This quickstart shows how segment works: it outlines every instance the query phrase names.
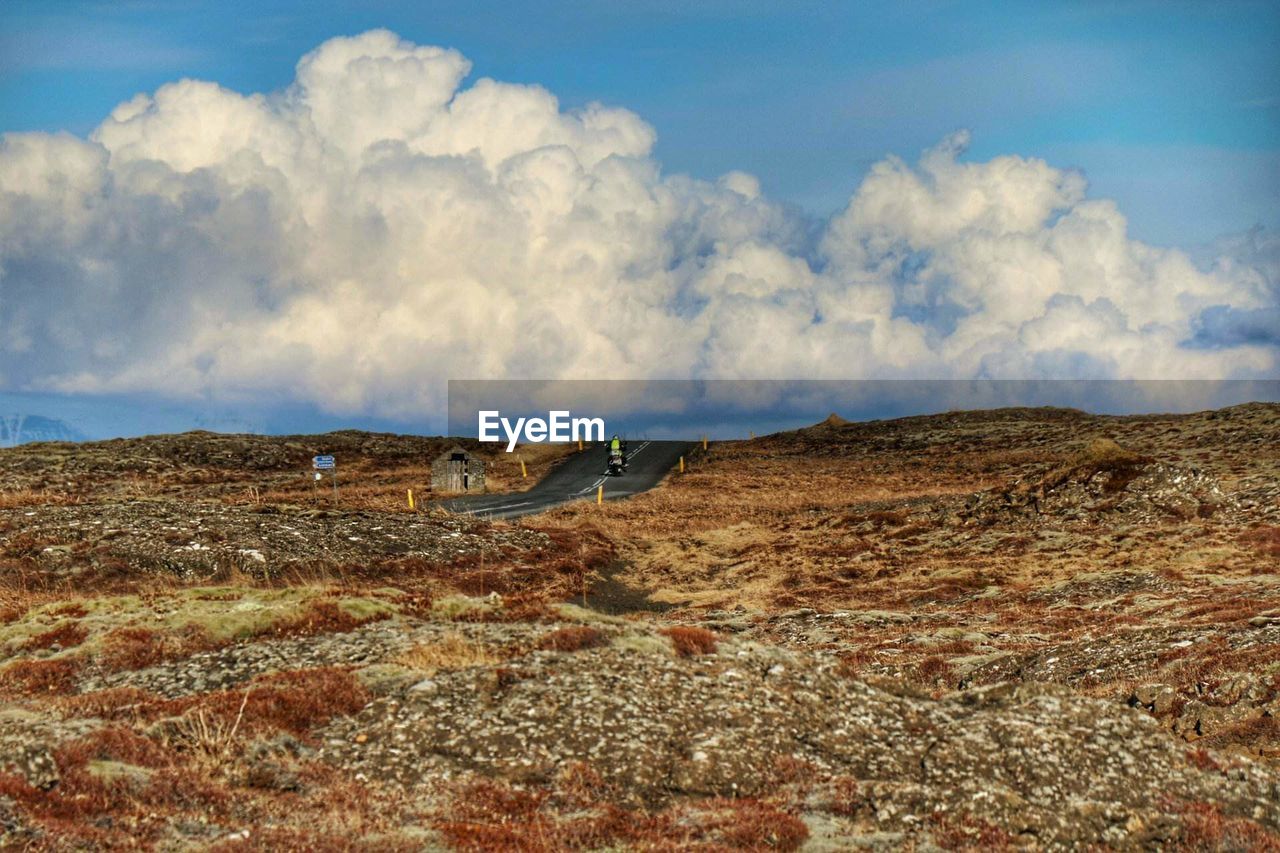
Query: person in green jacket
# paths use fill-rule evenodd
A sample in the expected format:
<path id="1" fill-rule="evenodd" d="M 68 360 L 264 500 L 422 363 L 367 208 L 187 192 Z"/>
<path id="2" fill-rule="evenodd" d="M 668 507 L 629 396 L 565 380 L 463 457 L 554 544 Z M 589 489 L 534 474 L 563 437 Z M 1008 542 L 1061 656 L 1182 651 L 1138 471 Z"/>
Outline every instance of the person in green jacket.
<path id="1" fill-rule="evenodd" d="M 609 454 L 608 461 L 612 461 L 615 458 L 620 459 L 621 467 L 625 470 L 627 464 L 625 451 L 626 447 L 625 442 L 615 433 L 609 443 Z"/>

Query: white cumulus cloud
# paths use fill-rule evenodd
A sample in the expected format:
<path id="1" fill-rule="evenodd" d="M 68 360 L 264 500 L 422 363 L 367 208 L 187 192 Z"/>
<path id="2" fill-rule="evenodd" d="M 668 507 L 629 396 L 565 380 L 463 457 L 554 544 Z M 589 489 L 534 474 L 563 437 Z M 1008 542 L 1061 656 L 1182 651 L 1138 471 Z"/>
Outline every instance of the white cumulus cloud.
<path id="1" fill-rule="evenodd" d="M 1209 267 L 1128 238 L 1124 217 L 1111 202 L 1087 198 L 1083 176 L 1017 155 L 964 163 L 965 133 L 945 139 L 913 165 L 892 156 L 872 168 L 841 213 L 819 227 L 763 195 L 754 176 L 732 171 L 715 182 L 664 174 L 651 154 L 656 132 L 633 112 L 596 105 L 566 112 L 547 89 L 481 78 L 465 86 L 471 63 L 454 49 L 413 45 L 384 30 L 326 42 L 299 62 L 294 83 L 281 93 L 242 95 L 207 82 L 180 80 L 119 105 L 86 140 L 63 134 L 6 134 L 0 144 L 0 389 L 153 393 L 235 400 L 299 400 L 341 411 L 409 418 L 439 404 L 447 378 L 762 377 L 1274 377 L 1279 362 L 1275 237 L 1256 233 L 1224 248 Z"/>

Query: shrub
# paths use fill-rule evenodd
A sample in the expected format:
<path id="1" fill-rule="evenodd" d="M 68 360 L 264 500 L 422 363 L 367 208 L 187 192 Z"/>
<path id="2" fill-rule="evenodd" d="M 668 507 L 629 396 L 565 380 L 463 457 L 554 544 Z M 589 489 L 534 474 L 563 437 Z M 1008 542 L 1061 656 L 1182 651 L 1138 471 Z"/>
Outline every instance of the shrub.
<path id="1" fill-rule="evenodd" d="M 706 629 L 689 626 L 674 626 L 658 632 L 669 638 L 673 647 L 680 656 L 689 657 L 705 654 L 712 654 L 717 650 L 718 638 L 716 634 Z"/>
<path id="2" fill-rule="evenodd" d="M 171 715 L 202 711 L 209 715 L 211 724 L 230 724 L 243 714 L 239 731 L 252 733 L 282 729 L 301 736 L 336 716 L 354 714 L 370 700 L 370 694 L 349 671 L 335 667 L 322 667 L 273 674 L 256 679 L 247 689 L 233 689 L 173 700 L 160 706 L 162 712 Z"/>
<path id="3" fill-rule="evenodd" d="M 570 652 L 599 647 L 607 644 L 607 638 L 597 629 L 587 626 L 570 626 L 555 630 L 542 637 L 537 644 L 537 649 L 566 652 Z"/>
<path id="4" fill-rule="evenodd" d="M 110 671 L 120 671 L 142 669 L 211 649 L 219 646 L 205 630 L 197 626 L 190 625 L 175 634 L 162 634 L 146 628 L 136 627 L 124 627 L 113 630 L 104 637 L 99 659 L 103 667 Z"/>
<path id="5" fill-rule="evenodd" d="M 720 807 L 703 825 L 718 841 L 731 849 L 740 850 L 797 850 L 809 836 L 808 828 L 801 819 L 768 803 L 752 799 L 710 801 L 713 808 Z"/>
<path id="6" fill-rule="evenodd" d="M 83 766 L 92 761 L 116 761 L 141 767 L 154 768 L 168 766 L 173 762 L 170 754 L 159 745 L 127 728 L 117 725 L 97 730 L 58 746 L 55 756 L 58 766 L 63 769 Z"/>
<path id="7" fill-rule="evenodd" d="M 868 801 L 867 797 L 861 790 L 858 780 L 848 776 L 841 776 L 832 781 L 828 809 L 834 814 L 846 817 L 855 817 Z"/>
<path id="8" fill-rule="evenodd" d="M 942 812 L 936 812 L 928 818 L 933 842 L 945 850 L 1002 850 L 1011 848 L 1015 839 L 1011 834 L 998 826 L 987 821 L 967 814 L 949 814 Z"/>
<path id="9" fill-rule="evenodd" d="M 946 660 L 940 656 L 934 655 L 924 658 L 917 666 L 915 672 L 916 679 L 931 686 L 940 683 L 949 683 L 954 677 L 952 669 Z"/>
<path id="10" fill-rule="evenodd" d="M 21 695 L 44 694 L 55 694 L 64 695 L 74 692 L 81 663 L 78 658 L 58 658 L 52 659 L 19 661 L 8 666 L 0 672 L 0 692 Z"/>
<path id="11" fill-rule="evenodd" d="M 1199 770 L 1207 772 L 1223 772 L 1223 767 L 1209 751 L 1203 748 L 1191 750 L 1187 750 L 1185 754 L 1187 761 Z"/>

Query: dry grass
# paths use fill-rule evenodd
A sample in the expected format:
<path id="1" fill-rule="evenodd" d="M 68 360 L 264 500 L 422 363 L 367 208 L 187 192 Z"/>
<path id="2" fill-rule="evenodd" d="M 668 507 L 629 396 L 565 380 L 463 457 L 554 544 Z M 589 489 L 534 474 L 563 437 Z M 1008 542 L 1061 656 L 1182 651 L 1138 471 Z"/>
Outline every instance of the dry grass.
<path id="1" fill-rule="evenodd" d="M 164 701 L 161 697 L 148 691 L 133 687 L 116 687 L 81 693 L 75 695 L 58 698 L 52 705 L 61 713 L 70 717 L 90 717 L 107 720 L 121 720 L 132 719 L 145 709 L 156 707 Z"/>
<path id="2" fill-rule="evenodd" d="M 16 509 L 39 506 L 64 505 L 80 503 L 82 499 L 81 495 L 40 489 L 19 489 L 17 490 L 0 491 L 0 510 L 9 509 Z"/>
<path id="3" fill-rule="evenodd" d="M 173 756 L 159 744 L 122 725 L 112 725 L 97 730 L 58 746 L 55 757 L 60 768 L 82 766 L 93 760 L 110 760 L 135 766 L 155 769 L 174 765 Z"/>
<path id="4" fill-rule="evenodd" d="M 243 745 L 238 738 L 245 711 L 252 691 L 251 687 L 245 691 L 235 718 L 231 720 L 219 715 L 207 714 L 204 708 L 199 707 L 177 719 L 167 732 L 167 738 L 171 745 L 178 744 L 201 757 L 206 762 L 219 766 L 226 764 Z"/>
<path id="5" fill-rule="evenodd" d="M 675 651 L 682 657 L 690 657 L 715 653 L 719 640 L 718 636 L 713 632 L 706 629 L 692 626 L 674 626 L 662 629 L 658 632 L 665 636 L 670 640 Z"/>
<path id="6" fill-rule="evenodd" d="M 490 666 L 498 663 L 503 659 L 487 646 L 458 632 L 450 632 L 434 642 L 417 644 L 399 655 L 394 661 L 400 665 L 429 674 L 438 671 Z"/>
<path id="7" fill-rule="evenodd" d="M 1036 487 L 1042 493 L 1056 488 L 1071 478 L 1087 478 L 1100 473 L 1110 474 L 1105 489 L 1110 492 L 1118 492 L 1139 473 L 1142 466 L 1152 461 L 1151 457 L 1123 448 L 1113 439 L 1100 437 L 1094 439 L 1082 450 L 1075 454 L 1064 464 L 1052 470 L 1042 478 Z"/>
<path id="8" fill-rule="evenodd" d="M 1063 535 L 959 524 L 933 508 L 956 505 L 977 490 L 1040 482 L 1062 470 L 1124 472 L 1135 463 L 1134 446 L 1167 461 L 1190 461 L 1225 478 L 1264 477 L 1278 469 L 1274 443 L 1238 443 L 1231 429 L 1203 437 L 1183 421 L 1108 421 L 1111 440 L 1081 448 L 1082 438 L 1103 429 L 1078 417 L 1023 415 L 866 426 L 833 422 L 816 431 L 713 446 L 660 489 L 624 502 L 569 507 L 525 522 L 551 537 L 540 554 L 489 554 L 446 563 L 392 556 L 366 565 L 296 564 L 271 583 L 229 574 L 224 580 L 258 591 L 299 583 L 315 593 L 278 619 L 231 633 L 234 637 L 293 636 L 348 630 L 383 612 L 343 609 L 342 596 L 379 597 L 377 587 L 394 585 L 405 593 L 386 596 L 398 613 L 444 619 L 430 607 L 454 593 L 503 595 L 504 605 L 458 615 L 459 621 L 530 620 L 548 625 L 535 647 L 565 652 L 595 647 L 605 635 L 590 625 L 569 627 L 546 603 L 575 599 L 617 560 L 631 564 L 621 580 L 693 607 L 674 616 L 682 623 L 696 620 L 695 608 L 741 604 L 763 612 L 745 615 L 751 640 L 830 645 L 850 677 L 904 679 L 922 693 L 956 686 L 970 660 L 996 650 L 1022 655 L 1090 654 L 1087 649 L 1176 627 L 1211 637 L 1188 647 L 1169 646 L 1136 674 L 1120 665 L 1077 685 L 1082 692 L 1117 700 L 1153 678 L 1176 688 L 1184 704 L 1200 690 L 1211 705 L 1243 674 L 1255 675 L 1273 662 L 1274 646 L 1237 646 L 1222 639 L 1280 603 L 1271 578 L 1279 545 L 1273 523 L 1246 528 L 1216 518 L 1117 532 L 1103 522 Z M 459 849 L 796 849 L 807 834 L 796 813 L 817 794 L 828 812 L 857 821 L 874 821 L 874 791 L 850 778 L 810 784 L 811 768 L 784 764 L 769 772 L 769 798 L 728 800 L 689 798 L 640 808 L 584 765 L 524 788 L 495 781 L 442 782 L 427 808 L 320 762 L 280 757 L 299 787 L 282 789 L 251 758 L 263 744 L 291 735 L 309 746 L 326 720 L 359 712 L 372 696 L 346 668 L 327 667 L 262 677 L 230 689 L 170 699 L 130 687 L 73 693 L 91 653 L 108 669 L 145 666 L 234 640 L 176 620 L 152 625 L 175 608 L 194 607 L 181 583 L 102 561 L 102 587 L 138 597 L 138 613 L 103 630 L 97 592 L 40 570 L 45 541 L 25 533 L 19 511 L 0 519 L 0 625 L 24 618 L 31 607 L 66 600 L 63 608 L 42 610 L 10 652 L 59 655 L 12 662 L 0 672 L 4 695 L 55 719 L 94 717 L 104 728 L 56 747 L 62 782 L 49 792 L 0 775 L 0 791 L 52 847 L 91 849 L 158 846 L 172 841 L 175 820 L 251 829 L 248 841 L 201 839 L 214 848 L 314 849 L 395 848 L 403 826 L 426 822 Z M 312 499 L 305 470 L 224 466 L 215 456 L 200 469 L 113 478 L 113 496 L 183 495 L 245 503 L 306 503 Z M 406 512 L 405 488 L 420 496 L 429 476 L 422 458 L 341 456 L 342 506 L 374 513 Z M 461 625 L 389 662 L 428 673 L 477 667 L 477 676 L 503 688 L 528 675 L 502 663 L 530 646 L 488 647 Z M 1198 741 L 1188 761 L 1212 773 L 1230 767 L 1232 751 L 1275 762 L 1280 735 L 1271 717 L 1229 724 Z M 1170 804 L 1183 825 L 1182 846 L 1266 849 L 1271 840 L 1254 825 L 1205 805 Z M 1000 849 L 1009 838 L 979 815 L 925 815 L 921 840 L 959 849 Z M 664 634 L 681 655 L 714 653 L 717 634 L 670 622 Z M 822 618 L 822 637 L 806 638 L 803 615 L 771 620 L 780 608 L 847 609 L 842 618 Z M 489 471 L 493 488 L 520 488 L 518 460 L 502 453 Z M 135 779 L 102 779 L 89 772 L 95 762 L 118 762 L 140 771 Z M 21 501 L 62 502 L 53 480 L 32 483 Z M 546 448 L 547 458 L 528 457 L 531 484 L 563 449 Z"/>
<path id="9" fill-rule="evenodd" d="M 953 516 L 972 493 L 1024 483 L 1027 488 L 1049 488 L 1063 478 L 1105 473 L 1104 489 L 1121 489 L 1152 457 L 1177 464 L 1190 462 L 1229 481 L 1243 471 L 1255 478 L 1280 469 L 1280 454 L 1250 452 L 1234 427 L 1220 431 L 1205 417 L 1096 420 L 1077 413 L 1024 411 L 828 426 L 744 442 L 719 443 L 691 457 L 685 475 L 672 474 L 664 487 L 624 502 L 570 505 L 537 518 L 539 526 L 602 532 L 618 544 L 618 555 L 628 566 L 619 581 L 650 592 L 652 601 L 698 608 L 775 610 L 805 607 L 824 609 L 908 609 L 936 606 L 999 609 L 1002 597 L 964 604 L 988 586 L 1003 590 L 1045 588 L 1085 573 L 1126 571 L 1137 567 L 1198 582 L 1187 570 L 1210 564 L 1218 574 L 1259 576 L 1273 572 L 1275 539 L 1268 526 L 1242 537 L 1229 526 L 1189 524 L 1175 533 L 1141 529 L 1113 541 L 1106 517 L 1071 534 L 1072 548 L 1057 546 L 1027 530 L 966 526 Z M 1110 437 L 1081 442 L 1081 433 L 1104 431 Z"/>
<path id="10" fill-rule="evenodd" d="M 412 488 L 418 500 L 430 499 L 431 461 L 458 442 L 488 463 L 487 486 L 490 491 L 521 491 L 536 482 L 559 460 L 576 450 L 576 445 L 528 445 L 509 455 L 503 446 L 439 437 L 391 436 L 342 431 L 324 436 L 257 436 L 202 433 L 85 443 L 66 447 L 35 446 L 6 449 L 0 456 L 0 510 L 101 500 L 134 500 L 160 496 L 215 500 L 238 504 L 333 504 L 329 481 L 314 487 L 310 459 L 314 454 L 333 453 L 338 459 L 338 507 L 355 510 L 408 512 L 406 491 Z M 519 459 L 525 460 L 528 478 L 522 477 Z"/>

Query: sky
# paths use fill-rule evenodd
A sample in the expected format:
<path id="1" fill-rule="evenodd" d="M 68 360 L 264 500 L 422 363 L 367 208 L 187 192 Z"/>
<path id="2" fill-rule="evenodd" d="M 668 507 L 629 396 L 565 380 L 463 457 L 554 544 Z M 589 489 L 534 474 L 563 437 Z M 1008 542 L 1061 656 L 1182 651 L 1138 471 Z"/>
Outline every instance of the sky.
<path id="1" fill-rule="evenodd" d="M 103 401 L 115 430 L 127 430 L 117 412 L 144 398 L 164 428 L 194 410 L 208 423 L 277 423 L 273 406 L 332 422 L 410 423 L 439 415 L 445 379 L 535 377 L 965 377 L 1274 378 L 1280 346 L 1280 7 L 1273 3 L 940 3 L 847 4 L 724 2 L 540 3 L 8 2 L 0 6 L 0 389 L 0 402 Z"/>
<path id="2" fill-rule="evenodd" d="M 416 43 L 453 46 L 473 61 L 478 75 L 547 86 L 569 108 L 596 101 L 635 110 L 659 131 L 655 154 L 667 170 L 712 178 L 734 168 L 757 175 L 767 193 L 823 215 L 840 208 L 866 168 L 889 152 L 910 157 L 958 128 L 972 131 L 974 158 L 1014 152 L 1085 170 L 1095 194 L 1118 200 L 1138 240 L 1187 247 L 1258 224 L 1280 227 L 1280 5 L 1270 2 L 1129 2 L 1027 3 L 904 3 L 628 2 L 361 2 L 76 2 L 8 0 L 0 6 L 0 129 L 89 132 L 118 102 L 182 76 L 212 80 L 241 93 L 277 90 L 290 84 L 296 59 L 329 37 L 385 27 Z"/>

